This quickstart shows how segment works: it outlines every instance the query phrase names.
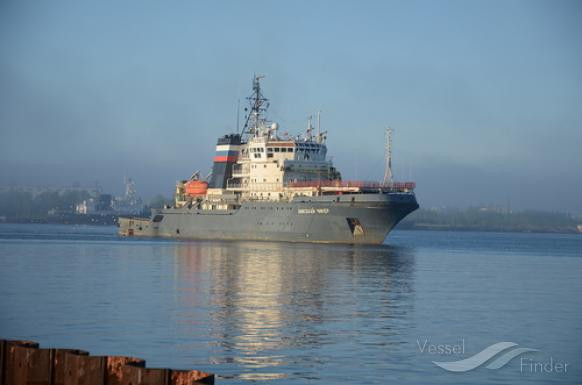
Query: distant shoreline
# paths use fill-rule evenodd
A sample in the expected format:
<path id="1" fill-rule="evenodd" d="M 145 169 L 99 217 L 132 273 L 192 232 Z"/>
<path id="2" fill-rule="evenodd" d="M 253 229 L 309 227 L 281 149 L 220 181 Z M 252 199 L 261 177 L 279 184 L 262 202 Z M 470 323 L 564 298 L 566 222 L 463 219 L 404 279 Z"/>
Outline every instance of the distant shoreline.
<path id="1" fill-rule="evenodd" d="M 64 214 L 56 216 L 37 217 L 5 218 L 0 219 L 0 223 L 21 224 L 53 224 L 76 225 L 89 225 L 108 226 L 117 225 L 117 221 L 118 215 L 110 214 L 106 215 L 88 214 L 84 215 L 76 214 Z"/>
<path id="2" fill-rule="evenodd" d="M 582 216 L 578 214 L 529 210 L 513 212 L 508 210 L 483 208 L 469 208 L 467 209 L 419 209 L 404 219 L 397 227 L 398 229 L 422 230 L 465 231 L 532 233 L 564 233 L 569 234 L 582 232 Z"/>
<path id="3" fill-rule="evenodd" d="M 492 228 L 464 227 L 446 226 L 424 225 L 415 225 L 411 226 L 407 224 L 402 225 L 398 225 L 394 228 L 397 230 L 424 231 L 447 231 L 470 232 L 488 232 L 511 233 L 528 233 L 551 234 L 582 234 L 575 228 L 558 228 L 536 229 L 523 229 L 515 228 L 509 229 L 490 227 Z"/>

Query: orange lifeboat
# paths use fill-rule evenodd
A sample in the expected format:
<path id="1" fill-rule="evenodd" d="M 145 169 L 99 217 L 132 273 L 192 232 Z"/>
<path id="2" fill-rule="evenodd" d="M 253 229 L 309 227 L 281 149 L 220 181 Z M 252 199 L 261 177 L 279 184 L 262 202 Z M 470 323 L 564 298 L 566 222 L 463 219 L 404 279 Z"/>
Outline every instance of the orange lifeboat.
<path id="1" fill-rule="evenodd" d="M 192 180 L 185 183 L 185 191 L 186 195 L 191 196 L 195 196 L 206 195 L 208 187 L 208 183 L 204 181 L 194 180 Z"/>

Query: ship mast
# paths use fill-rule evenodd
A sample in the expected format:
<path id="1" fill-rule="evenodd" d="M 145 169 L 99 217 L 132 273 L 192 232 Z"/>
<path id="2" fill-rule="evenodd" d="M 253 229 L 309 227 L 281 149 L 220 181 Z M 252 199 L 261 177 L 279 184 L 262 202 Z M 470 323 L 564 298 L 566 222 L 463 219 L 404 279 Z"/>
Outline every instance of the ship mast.
<path id="1" fill-rule="evenodd" d="M 261 136 L 265 134 L 265 121 L 264 116 L 269 106 L 269 100 L 262 95 L 260 84 L 260 79 L 264 78 L 264 75 L 255 75 L 253 79 L 253 92 L 251 96 L 247 97 L 250 107 L 250 112 L 247 114 L 245 123 L 242 131 L 243 137 L 245 135 Z M 249 109 L 245 108 L 245 112 Z"/>
<path id="2" fill-rule="evenodd" d="M 392 166 L 392 139 L 393 129 L 389 127 L 386 130 L 386 157 L 385 172 L 383 180 L 383 185 L 386 186 L 393 183 L 393 179 Z"/>

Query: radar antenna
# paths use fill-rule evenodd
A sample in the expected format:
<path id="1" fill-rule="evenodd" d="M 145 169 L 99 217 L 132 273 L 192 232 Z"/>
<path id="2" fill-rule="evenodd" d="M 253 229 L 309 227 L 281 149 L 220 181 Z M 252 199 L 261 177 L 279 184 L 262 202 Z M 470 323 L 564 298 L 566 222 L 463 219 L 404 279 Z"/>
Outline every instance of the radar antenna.
<path id="1" fill-rule="evenodd" d="M 266 75 L 255 75 L 253 79 L 253 92 L 251 96 L 247 97 L 250 105 L 250 110 L 245 118 L 245 123 L 243 127 L 242 134 L 254 135 L 257 136 L 263 134 L 261 128 L 264 128 L 265 121 L 264 116 L 269 106 L 269 99 L 265 98 L 261 92 L 260 81 Z M 248 111 L 246 107 L 244 111 Z"/>

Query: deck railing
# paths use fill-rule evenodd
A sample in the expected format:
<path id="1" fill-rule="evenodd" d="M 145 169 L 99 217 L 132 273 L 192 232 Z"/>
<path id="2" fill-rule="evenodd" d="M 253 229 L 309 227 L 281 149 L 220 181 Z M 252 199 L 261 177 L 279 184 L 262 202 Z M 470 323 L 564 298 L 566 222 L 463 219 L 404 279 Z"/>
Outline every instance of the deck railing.
<path id="1" fill-rule="evenodd" d="M 322 187 L 331 188 L 335 187 L 340 188 L 350 188 L 373 189 L 377 189 L 399 191 L 408 191 L 413 190 L 416 186 L 415 182 L 395 182 L 383 184 L 383 183 L 368 181 L 349 181 L 335 180 L 331 181 L 316 180 L 312 181 L 304 181 L 288 182 L 286 186 L 289 187 L 311 187 L 320 188 Z"/>
<path id="2" fill-rule="evenodd" d="M 227 183 L 227 190 L 253 191 L 254 192 L 273 192 L 282 191 L 283 187 L 281 183 L 254 183 L 242 184 L 237 182 L 233 182 L 229 180 Z"/>
<path id="3" fill-rule="evenodd" d="M 414 190 L 416 186 L 415 182 L 395 182 L 383 184 L 379 182 L 365 181 L 341 181 L 337 180 L 329 181 L 320 180 L 304 181 L 291 181 L 287 182 L 283 185 L 280 183 L 253 183 L 243 184 L 229 180 L 227 183 L 227 189 L 234 190 L 265 192 L 281 191 L 285 188 L 311 188 L 324 189 L 328 191 L 336 189 L 339 190 L 351 189 L 370 190 L 376 190 L 400 192 L 409 192 Z"/>

